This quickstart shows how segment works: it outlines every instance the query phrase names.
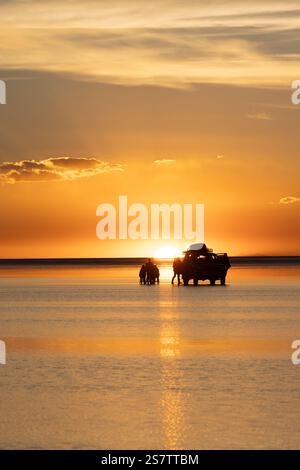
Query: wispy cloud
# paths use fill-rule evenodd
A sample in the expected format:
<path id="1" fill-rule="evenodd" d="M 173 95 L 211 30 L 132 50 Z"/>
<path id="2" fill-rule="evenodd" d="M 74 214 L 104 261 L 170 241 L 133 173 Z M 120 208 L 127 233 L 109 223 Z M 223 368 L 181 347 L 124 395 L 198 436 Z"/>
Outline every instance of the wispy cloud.
<path id="1" fill-rule="evenodd" d="M 292 204 L 300 202 L 300 198 L 293 196 L 288 196 L 281 198 L 279 202 L 281 204 Z"/>
<path id="2" fill-rule="evenodd" d="M 159 159 L 154 161 L 155 164 L 160 165 L 171 164 L 176 162 L 177 161 L 173 159 L 169 159 L 163 158 L 164 159 Z"/>
<path id="3" fill-rule="evenodd" d="M 271 116 L 265 112 L 258 112 L 254 113 L 249 113 L 245 116 L 250 119 L 261 120 L 268 121 L 273 119 L 272 116 Z"/>
<path id="4" fill-rule="evenodd" d="M 51 72 L 91 78 L 96 80 L 117 83 L 145 83 L 182 85 L 207 82 L 224 83 L 279 84 L 284 85 L 298 74 L 300 38 L 300 10 L 295 8 L 295 2 L 288 0 L 284 5 L 276 0 L 266 0 L 241 3 L 235 0 L 195 1 L 159 0 L 159 8 L 155 8 L 151 2 L 144 0 L 95 0 L 59 2 L 55 0 L 30 0 L 23 2 L 13 1 L 0 2 L 1 29 L 0 34 L 0 67 L 4 68 Z"/>
<path id="5" fill-rule="evenodd" d="M 35 182 L 58 181 L 74 180 L 80 178 L 93 176 L 112 171 L 123 171 L 124 167 L 118 164 L 113 164 L 93 158 L 54 157 L 42 160 L 26 160 L 14 162 L 6 162 L 0 163 L 0 182 L 3 183 L 13 184 L 19 182 Z"/>

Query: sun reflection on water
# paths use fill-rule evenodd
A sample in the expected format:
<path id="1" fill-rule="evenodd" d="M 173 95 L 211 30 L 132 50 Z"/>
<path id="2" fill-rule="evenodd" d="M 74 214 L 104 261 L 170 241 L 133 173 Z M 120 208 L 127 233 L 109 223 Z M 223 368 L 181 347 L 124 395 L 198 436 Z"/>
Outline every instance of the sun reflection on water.
<path id="1" fill-rule="evenodd" d="M 173 270 L 172 263 L 170 262 L 167 264 L 163 264 L 159 265 L 160 275 L 160 281 L 164 283 L 171 283 L 171 282 L 173 275 Z"/>
<path id="2" fill-rule="evenodd" d="M 180 347 L 180 332 L 178 327 L 174 321 L 176 318 L 169 312 L 164 311 L 163 303 L 161 303 L 160 317 L 162 322 L 160 332 L 160 355 L 162 363 L 161 376 L 161 384 L 162 394 L 161 398 L 163 431 L 165 440 L 164 447 L 170 449 L 183 449 L 183 438 L 185 413 L 184 408 L 184 399 L 182 390 L 183 374 L 180 364 L 180 358 L 181 354 Z"/>

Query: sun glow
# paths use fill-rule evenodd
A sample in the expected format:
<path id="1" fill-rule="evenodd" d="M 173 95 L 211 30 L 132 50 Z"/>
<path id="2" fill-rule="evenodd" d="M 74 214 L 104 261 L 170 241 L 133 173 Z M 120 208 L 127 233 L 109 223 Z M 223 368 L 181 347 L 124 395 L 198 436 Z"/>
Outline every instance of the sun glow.
<path id="1" fill-rule="evenodd" d="M 154 256 L 155 258 L 164 259 L 168 259 L 176 257 L 179 257 L 181 254 L 180 250 L 174 246 L 162 246 L 155 251 Z"/>

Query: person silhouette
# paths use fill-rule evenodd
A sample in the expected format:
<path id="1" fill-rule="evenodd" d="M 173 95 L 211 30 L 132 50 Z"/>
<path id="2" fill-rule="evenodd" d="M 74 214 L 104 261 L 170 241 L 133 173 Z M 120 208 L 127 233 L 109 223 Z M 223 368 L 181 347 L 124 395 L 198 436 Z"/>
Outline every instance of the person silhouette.
<path id="1" fill-rule="evenodd" d="M 140 284 L 146 284 L 146 275 L 147 273 L 145 264 L 143 264 L 139 272 Z"/>
<path id="2" fill-rule="evenodd" d="M 149 285 L 154 283 L 154 265 L 150 257 L 147 262 L 145 268 L 146 266 L 146 284 L 148 284 Z"/>
<path id="3" fill-rule="evenodd" d="M 172 284 L 174 284 L 174 281 L 177 275 L 178 285 L 182 284 L 181 283 L 180 279 L 182 264 L 182 260 L 179 258 L 175 258 L 173 264 L 173 272 L 174 272 L 172 280 Z"/>
<path id="4" fill-rule="evenodd" d="M 158 267 L 156 266 L 158 265 L 154 265 L 153 269 L 154 279 L 154 284 L 156 281 L 158 285 L 160 281 L 160 272 Z"/>

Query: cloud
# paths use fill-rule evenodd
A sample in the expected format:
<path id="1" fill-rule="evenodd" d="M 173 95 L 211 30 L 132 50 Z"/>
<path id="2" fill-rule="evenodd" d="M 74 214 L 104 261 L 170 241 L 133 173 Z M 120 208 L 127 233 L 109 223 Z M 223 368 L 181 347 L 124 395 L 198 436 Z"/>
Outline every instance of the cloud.
<path id="1" fill-rule="evenodd" d="M 6 162 L 0 163 L 0 182 L 3 183 L 13 184 L 17 182 L 37 182 L 73 180 L 84 177 L 89 177 L 116 170 L 120 171 L 124 170 L 123 166 L 117 164 L 113 164 L 93 158 L 54 157 L 43 160 L 26 160 L 14 162 Z"/>
<path id="2" fill-rule="evenodd" d="M 282 198 L 281 198 L 279 202 L 281 204 L 293 204 L 299 202 L 300 202 L 300 198 L 292 196 L 287 196 Z"/>
<path id="3" fill-rule="evenodd" d="M 219 159 L 223 159 L 224 157 L 224 155 L 220 154 L 219 155 L 218 154 L 216 158 Z"/>
<path id="4" fill-rule="evenodd" d="M 293 0 L 287 0 L 283 6 L 278 0 L 254 0 L 242 4 L 236 0 L 193 1 L 160 0 L 158 9 L 152 3 L 144 0 L 71 0 L 64 2 L 46 0 L 10 1 L 0 2 L 1 27 L 0 34 L 0 68 L 25 69 L 40 72 L 54 72 L 65 76 L 82 77 L 109 83 L 136 84 L 154 84 L 180 86 L 207 82 L 222 83 L 286 85 L 298 72 L 300 39 L 299 28 L 299 11 Z"/>
<path id="5" fill-rule="evenodd" d="M 261 120 L 266 120 L 266 121 L 274 119 L 270 116 L 270 115 L 264 112 L 259 112 L 255 113 L 249 113 L 245 116 L 250 119 Z"/>
<path id="6" fill-rule="evenodd" d="M 164 164 L 169 164 L 174 163 L 177 161 L 173 159 L 168 159 L 162 158 L 164 159 L 159 159 L 154 161 L 154 163 L 159 165 Z"/>

